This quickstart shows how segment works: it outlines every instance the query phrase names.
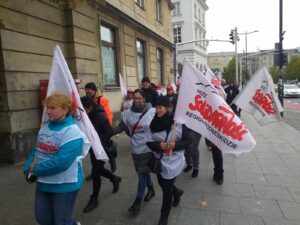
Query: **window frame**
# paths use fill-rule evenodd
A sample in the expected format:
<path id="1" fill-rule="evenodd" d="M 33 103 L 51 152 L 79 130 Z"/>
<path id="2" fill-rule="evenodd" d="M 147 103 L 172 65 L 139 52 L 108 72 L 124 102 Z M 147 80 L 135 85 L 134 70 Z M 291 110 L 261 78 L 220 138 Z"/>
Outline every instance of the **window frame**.
<path id="1" fill-rule="evenodd" d="M 147 77 L 146 70 L 146 41 L 142 40 L 144 39 L 136 38 L 136 53 L 137 69 L 137 73 L 138 83 L 141 83 L 141 80 L 145 77 Z M 143 59 L 143 75 L 142 77 L 139 70 L 139 66 L 138 62 L 139 57 Z M 142 53 L 138 51 L 137 41 L 138 43 L 139 41 L 142 47 L 142 51 L 143 49 Z"/>
<path id="2" fill-rule="evenodd" d="M 173 2 L 174 8 L 172 11 L 172 16 L 177 16 L 181 15 L 180 6 L 180 2 L 175 2 L 174 4 Z"/>
<path id="3" fill-rule="evenodd" d="M 173 37 L 175 45 L 177 43 L 181 43 L 182 41 L 182 27 L 180 26 L 174 26 L 173 29 Z M 178 32 L 180 29 L 180 34 L 178 34 Z M 180 41 L 177 40 L 180 39 Z"/>
<path id="4" fill-rule="evenodd" d="M 135 0 L 135 4 L 137 5 L 144 10 L 145 8 L 145 4 L 144 0 Z"/>
<path id="5" fill-rule="evenodd" d="M 164 67 L 163 69 L 164 61 L 164 53 L 162 48 L 157 47 L 156 49 L 156 53 L 157 69 L 157 80 L 159 84 L 164 84 Z M 158 72 L 158 68 L 160 68 L 160 73 L 161 71 L 160 78 Z M 160 53 L 160 59 L 158 56 L 159 54 L 157 53 Z"/>
<path id="6" fill-rule="evenodd" d="M 101 57 L 102 77 L 104 88 L 116 87 L 120 87 L 118 74 L 119 73 L 118 60 L 118 56 L 117 58 L 118 53 L 117 44 L 117 29 L 114 27 L 106 23 L 101 22 L 100 25 L 100 41 Z M 115 71 L 114 78 L 115 82 L 112 84 L 107 84 L 105 81 L 105 69 L 103 63 L 103 46 L 105 47 L 112 48 L 114 51 L 114 67 Z M 102 40 L 101 29 L 103 26 L 113 32 L 113 41 L 112 43 L 104 40 Z"/>
<path id="7" fill-rule="evenodd" d="M 155 5 L 156 3 L 156 20 L 160 22 L 161 24 L 162 20 L 162 3 L 161 5 L 162 1 L 160 0 L 156 0 Z"/>

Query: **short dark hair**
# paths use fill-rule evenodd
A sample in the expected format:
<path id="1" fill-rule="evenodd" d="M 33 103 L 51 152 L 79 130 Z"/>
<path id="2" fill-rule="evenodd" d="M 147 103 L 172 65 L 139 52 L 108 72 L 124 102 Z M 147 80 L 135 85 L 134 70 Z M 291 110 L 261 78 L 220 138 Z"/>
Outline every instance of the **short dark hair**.
<path id="1" fill-rule="evenodd" d="M 142 84 L 144 82 L 149 82 L 150 84 L 150 79 L 148 77 L 144 77 L 142 80 Z"/>
<path id="2" fill-rule="evenodd" d="M 91 89 L 97 91 L 97 88 L 95 83 L 91 82 L 90 82 L 85 85 L 85 89 L 88 89 L 86 88 Z"/>
<path id="3" fill-rule="evenodd" d="M 133 96 L 135 93 L 139 93 L 144 97 L 142 98 L 146 98 L 146 96 L 145 92 L 141 89 L 135 89 L 133 93 Z"/>

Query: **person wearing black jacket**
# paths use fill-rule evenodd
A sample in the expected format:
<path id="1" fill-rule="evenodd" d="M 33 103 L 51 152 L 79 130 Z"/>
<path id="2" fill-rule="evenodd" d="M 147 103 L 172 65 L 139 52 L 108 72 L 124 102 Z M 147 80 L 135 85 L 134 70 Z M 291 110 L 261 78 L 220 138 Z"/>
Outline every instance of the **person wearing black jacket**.
<path id="1" fill-rule="evenodd" d="M 142 80 L 142 89 L 146 96 L 145 98 L 145 102 L 147 103 L 151 103 L 152 107 L 155 107 L 156 105 L 157 98 L 159 97 L 157 91 L 151 86 L 150 79 L 148 77 L 144 77 Z"/>
<path id="2" fill-rule="evenodd" d="M 150 141 L 145 144 L 153 151 L 155 156 L 161 158 L 161 172 L 157 174 L 158 181 L 163 193 L 163 200 L 161 209 L 161 213 L 158 225 L 167 225 L 171 206 L 176 207 L 179 205 L 181 196 L 182 196 L 184 191 L 176 187 L 174 183 L 176 178 L 182 171 L 185 165 L 184 149 L 188 147 L 191 141 L 186 125 L 174 124 L 173 118 L 173 114 L 171 111 L 169 99 L 165 97 L 160 97 L 157 102 L 156 109 L 156 113 L 150 125 Z"/>
<path id="3" fill-rule="evenodd" d="M 231 109 L 233 110 L 236 115 L 238 115 L 238 112 L 237 107 L 234 103 L 233 105 L 232 102 L 234 99 L 239 93 L 239 89 L 234 85 L 234 81 L 231 81 L 229 84 L 229 86 L 225 88 L 225 91 L 227 95 L 226 97 L 226 101 L 229 106 L 230 104 Z"/>
<path id="4" fill-rule="evenodd" d="M 113 133 L 113 131 L 108 119 L 102 106 L 96 104 L 91 97 L 85 96 L 81 98 L 82 104 L 86 111 L 90 120 L 94 127 L 100 139 L 104 149 L 107 152 L 112 143 L 110 139 Z M 104 167 L 105 162 L 101 160 L 96 159 L 92 149 L 90 149 L 90 157 L 92 165 L 93 192 L 87 205 L 82 211 L 86 213 L 91 211 L 99 206 L 98 200 L 101 184 L 101 176 L 108 178 L 112 182 L 113 186 L 113 193 L 118 192 L 119 188 L 119 183 L 121 182 L 121 178 L 115 175 L 105 168 Z"/>

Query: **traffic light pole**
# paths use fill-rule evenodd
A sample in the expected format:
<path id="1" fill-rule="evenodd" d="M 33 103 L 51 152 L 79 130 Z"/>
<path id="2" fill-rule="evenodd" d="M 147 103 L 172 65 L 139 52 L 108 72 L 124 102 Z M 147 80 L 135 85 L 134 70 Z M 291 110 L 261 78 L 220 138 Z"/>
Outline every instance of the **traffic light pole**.
<path id="1" fill-rule="evenodd" d="M 283 18 L 282 13 L 283 1 L 281 0 L 279 0 L 279 47 L 278 51 L 279 55 L 279 70 L 278 89 L 278 96 L 282 106 L 283 106 L 284 91 L 283 78 L 283 66 L 284 62 L 283 57 L 283 46 L 282 44 L 283 40 L 283 36 L 284 34 L 282 30 Z M 283 113 L 281 113 L 281 116 L 283 116 Z"/>
<path id="2" fill-rule="evenodd" d="M 237 28 L 236 26 L 234 31 L 235 33 L 234 37 L 235 49 L 235 79 L 236 81 L 240 80 L 237 78 L 239 77 L 238 74 L 238 54 L 237 45 L 238 37 Z"/>

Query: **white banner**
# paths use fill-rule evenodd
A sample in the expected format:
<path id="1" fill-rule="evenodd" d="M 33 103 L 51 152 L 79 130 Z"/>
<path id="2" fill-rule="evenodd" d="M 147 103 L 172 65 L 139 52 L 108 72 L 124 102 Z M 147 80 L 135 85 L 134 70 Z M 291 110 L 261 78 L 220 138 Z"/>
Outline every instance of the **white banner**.
<path id="1" fill-rule="evenodd" d="M 216 89 L 202 73 L 198 69 L 188 62 L 184 61 L 182 76 L 177 105 L 175 113 L 175 120 L 180 123 L 184 124 L 191 129 L 201 134 L 213 143 L 224 153 L 230 153 L 238 156 L 240 153 L 252 151 L 256 144 L 255 140 L 247 128 L 245 128 L 244 124 L 235 114 L 220 95 Z"/>
<path id="2" fill-rule="evenodd" d="M 274 86 L 272 78 L 265 66 L 261 67 L 252 77 L 250 81 L 248 81 L 246 86 L 240 93 L 233 101 L 237 106 L 253 115 L 260 124 L 263 125 L 273 122 L 280 121 L 281 119 L 280 113 L 283 112 L 283 109 L 276 93 L 274 89 Z"/>
<path id="3" fill-rule="evenodd" d="M 84 140 L 83 153 L 85 157 L 89 150 L 91 145 L 97 159 L 108 160 L 108 158 L 104 150 L 99 137 L 92 124 L 89 119 L 87 114 L 83 108 L 81 101 L 72 76 L 70 72 L 64 57 L 59 47 L 60 46 L 56 46 L 52 63 L 52 66 L 49 79 L 49 83 L 47 93 L 47 97 L 57 92 L 61 93 L 72 98 L 72 103 L 76 108 L 76 115 L 74 118 L 76 123 L 88 139 Z M 44 107 L 42 122 L 43 125 L 48 119 L 46 111 L 46 107 Z"/>
<path id="4" fill-rule="evenodd" d="M 119 78 L 121 93 L 121 94 L 124 99 L 127 95 L 127 88 L 125 83 L 120 73 L 119 74 Z"/>

